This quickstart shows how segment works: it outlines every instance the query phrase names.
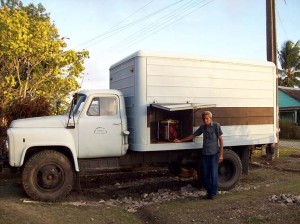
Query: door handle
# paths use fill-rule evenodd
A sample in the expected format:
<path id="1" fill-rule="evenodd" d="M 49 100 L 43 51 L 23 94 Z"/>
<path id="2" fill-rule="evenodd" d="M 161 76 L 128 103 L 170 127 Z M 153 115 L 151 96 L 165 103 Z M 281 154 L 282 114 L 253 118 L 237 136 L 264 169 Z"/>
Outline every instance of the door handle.
<path id="1" fill-rule="evenodd" d="M 118 123 L 113 123 L 113 125 L 120 125 L 121 123 L 122 122 Z"/>

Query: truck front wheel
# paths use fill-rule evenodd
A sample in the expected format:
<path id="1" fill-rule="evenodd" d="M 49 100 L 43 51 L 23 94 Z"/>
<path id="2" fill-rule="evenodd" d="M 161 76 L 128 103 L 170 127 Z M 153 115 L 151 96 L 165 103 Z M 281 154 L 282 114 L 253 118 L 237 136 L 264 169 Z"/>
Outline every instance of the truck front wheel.
<path id="1" fill-rule="evenodd" d="M 239 157 L 234 151 L 230 150 L 224 150 L 223 161 L 223 162 L 219 164 L 219 169 L 218 186 L 220 190 L 229 190 L 235 187 L 236 184 L 238 183 L 242 173 L 242 165 L 241 161 Z"/>
<path id="2" fill-rule="evenodd" d="M 74 184 L 75 176 L 70 160 L 63 154 L 59 152 L 52 150 L 46 150 L 38 153 L 34 155 L 28 160 L 24 166 L 22 176 L 22 182 L 24 189 L 29 196 L 35 200 L 46 201 L 56 201 L 66 196 L 72 189 Z"/>

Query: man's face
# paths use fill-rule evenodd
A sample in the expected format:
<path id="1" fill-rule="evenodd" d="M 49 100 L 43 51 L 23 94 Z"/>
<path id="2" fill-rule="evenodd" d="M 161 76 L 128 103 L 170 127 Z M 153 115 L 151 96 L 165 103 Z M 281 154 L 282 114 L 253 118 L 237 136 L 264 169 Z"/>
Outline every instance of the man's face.
<path id="1" fill-rule="evenodd" d="M 205 115 L 203 118 L 203 121 L 205 125 L 210 125 L 212 121 L 212 119 L 209 115 Z"/>

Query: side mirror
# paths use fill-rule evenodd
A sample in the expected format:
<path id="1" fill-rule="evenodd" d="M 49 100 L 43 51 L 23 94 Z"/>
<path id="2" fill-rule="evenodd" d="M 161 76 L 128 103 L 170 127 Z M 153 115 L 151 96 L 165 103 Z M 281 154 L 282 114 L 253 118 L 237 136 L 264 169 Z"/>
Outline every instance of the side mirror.
<path id="1" fill-rule="evenodd" d="M 130 133 L 130 132 L 126 130 L 124 131 L 123 132 L 124 136 L 128 136 Z"/>
<path id="2" fill-rule="evenodd" d="M 78 100 L 78 93 L 75 93 L 73 96 L 73 104 L 76 105 Z"/>
<path id="3" fill-rule="evenodd" d="M 127 146 L 128 142 L 128 137 L 130 133 L 129 131 L 125 130 L 124 132 L 123 130 L 124 140 L 124 144 L 126 144 Z"/>

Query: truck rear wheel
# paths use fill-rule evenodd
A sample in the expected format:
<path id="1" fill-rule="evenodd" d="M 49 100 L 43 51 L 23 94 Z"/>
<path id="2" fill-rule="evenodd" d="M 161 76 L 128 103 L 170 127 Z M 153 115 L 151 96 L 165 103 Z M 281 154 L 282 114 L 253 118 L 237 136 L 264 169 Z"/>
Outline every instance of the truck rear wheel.
<path id="1" fill-rule="evenodd" d="M 219 190 L 229 190 L 235 187 L 236 184 L 238 183 L 242 173 L 242 165 L 241 161 L 239 157 L 234 151 L 230 150 L 224 150 L 223 161 L 223 162 L 219 164 L 219 171 L 218 184 Z"/>
<path id="2" fill-rule="evenodd" d="M 75 177 L 74 171 L 71 163 L 69 159 L 63 154 L 59 152 L 52 150 L 46 150 L 38 153 L 32 156 L 26 163 L 23 169 L 22 177 L 22 181 L 24 189 L 29 196 L 35 200 L 46 201 L 56 201 L 66 196 L 73 188 Z"/>

